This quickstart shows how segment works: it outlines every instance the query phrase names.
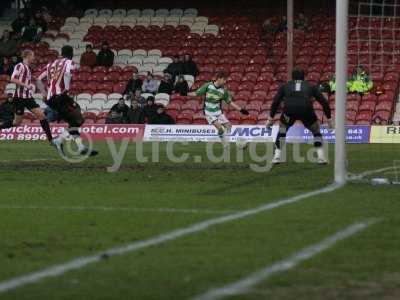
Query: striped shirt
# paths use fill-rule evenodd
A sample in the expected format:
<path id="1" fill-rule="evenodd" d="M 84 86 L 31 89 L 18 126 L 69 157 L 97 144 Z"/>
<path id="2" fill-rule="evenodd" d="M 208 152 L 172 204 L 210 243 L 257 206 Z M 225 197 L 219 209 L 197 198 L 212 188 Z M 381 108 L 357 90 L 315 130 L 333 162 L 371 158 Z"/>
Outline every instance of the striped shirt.
<path id="1" fill-rule="evenodd" d="M 232 99 L 228 91 L 223 87 L 216 87 L 213 82 L 209 82 L 200 87 L 196 92 L 196 96 L 201 96 L 205 95 L 205 100 L 204 109 L 205 113 L 215 115 L 222 114 L 221 105 L 223 100 L 227 104 L 231 103 Z"/>
<path id="2" fill-rule="evenodd" d="M 68 91 L 70 87 L 70 83 L 71 73 L 75 67 L 73 61 L 69 59 L 65 58 L 60 58 L 51 63 L 48 64 L 45 69 L 39 77 L 39 80 L 44 80 L 42 79 L 47 78 L 47 99 L 49 99 L 56 95 L 59 95 L 66 91 Z"/>
<path id="3" fill-rule="evenodd" d="M 30 69 L 27 65 L 22 62 L 17 64 L 14 68 L 11 78 L 14 79 L 18 80 L 27 85 L 31 85 L 32 78 Z M 32 91 L 27 88 L 23 86 L 17 85 L 16 89 L 14 93 L 14 98 L 24 98 L 22 99 L 32 98 Z"/>

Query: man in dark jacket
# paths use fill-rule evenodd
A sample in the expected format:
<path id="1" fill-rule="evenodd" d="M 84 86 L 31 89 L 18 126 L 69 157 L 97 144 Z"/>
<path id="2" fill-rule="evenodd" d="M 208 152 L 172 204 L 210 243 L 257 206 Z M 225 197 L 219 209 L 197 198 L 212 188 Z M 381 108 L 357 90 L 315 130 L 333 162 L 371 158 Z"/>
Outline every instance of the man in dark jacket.
<path id="1" fill-rule="evenodd" d="M 155 115 L 149 120 L 149 124 L 175 124 L 175 120 L 169 115 L 165 112 L 165 110 L 164 106 L 160 105 L 157 105 Z"/>
<path id="2" fill-rule="evenodd" d="M 130 95 L 132 98 L 134 95 L 135 91 L 139 90 L 141 91 L 143 83 L 143 81 L 138 77 L 138 73 L 135 71 L 134 70 L 132 77 L 133 78 L 129 80 L 126 86 L 125 90 L 123 94 L 126 95 Z"/>
<path id="3" fill-rule="evenodd" d="M 183 75 L 180 75 L 176 84 L 175 83 L 174 91 L 182 96 L 187 96 L 189 89 L 189 88 L 188 84 Z"/>
<path id="4" fill-rule="evenodd" d="M 194 77 L 195 77 L 200 73 L 196 64 L 192 59 L 190 55 L 185 55 L 183 65 L 183 74 L 186 75 L 191 75 Z"/>
<path id="5" fill-rule="evenodd" d="M 96 65 L 97 57 L 95 52 L 94 52 L 91 44 L 87 44 L 86 47 L 86 51 L 81 55 L 80 64 L 82 66 L 87 66 L 91 68 L 92 68 Z"/>
<path id="6" fill-rule="evenodd" d="M 173 61 L 171 64 L 169 64 L 166 70 L 167 73 L 171 74 L 172 78 L 172 81 L 175 82 L 177 76 L 184 74 L 183 65 L 181 61 L 180 63 L 179 56 L 174 56 Z"/>
<path id="7" fill-rule="evenodd" d="M 145 118 L 149 123 L 153 118 L 156 113 L 157 107 L 158 106 L 154 103 L 154 99 L 155 100 L 153 96 L 147 97 L 146 104 L 143 109 L 144 114 Z"/>
<path id="8" fill-rule="evenodd" d="M 4 30 L 2 38 L 0 40 L 0 56 L 9 57 L 16 55 L 17 50 L 19 45 L 19 43 L 16 38 L 11 36 L 9 31 L 8 30 Z"/>
<path id="9" fill-rule="evenodd" d="M 164 77 L 162 78 L 158 89 L 158 93 L 165 93 L 171 95 L 173 91 L 174 87 L 172 82 L 170 78 L 170 74 L 168 73 L 164 73 Z"/>
<path id="10" fill-rule="evenodd" d="M 5 122 L 13 121 L 14 117 L 14 111 L 12 102 L 13 96 L 12 94 L 8 94 L 6 99 L 4 102 L 0 102 L 0 124 L 4 123 Z"/>
<path id="11" fill-rule="evenodd" d="M 126 123 L 131 124 L 144 124 L 144 115 L 143 111 L 140 107 L 140 105 L 138 101 L 136 100 L 132 100 L 130 109 L 129 109 L 127 114 L 128 122 Z"/>
<path id="12" fill-rule="evenodd" d="M 108 124 L 122 124 L 127 123 L 128 118 L 127 116 L 129 108 L 129 106 L 125 104 L 125 102 L 124 98 L 120 98 L 118 103 L 112 106 L 112 107 L 106 120 L 107 125 Z"/>
<path id="13" fill-rule="evenodd" d="M 20 34 L 22 30 L 22 28 L 28 25 L 28 21 L 24 13 L 25 12 L 20 11 L 18 14 L 18 15 L 17 19 L 14 20 L 11 25 L 14 33 L 16 34 Z"/>
<path id="14" fill-rule="evenodd" d="M 113 65 L 114 61 L 114 53 L 109 48 L 108 42 L 104 41 L 102 44 L 102 47 L 97 56 L 97 65 L 100 66 L 110 67 Z"/>

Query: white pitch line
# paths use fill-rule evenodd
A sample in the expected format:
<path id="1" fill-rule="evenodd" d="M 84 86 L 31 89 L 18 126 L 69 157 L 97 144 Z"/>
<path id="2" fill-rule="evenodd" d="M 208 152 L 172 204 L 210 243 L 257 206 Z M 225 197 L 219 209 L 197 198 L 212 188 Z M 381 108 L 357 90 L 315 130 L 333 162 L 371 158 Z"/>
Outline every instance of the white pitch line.
<path id="1" fill-rule="evenodd" d="M 395 169 L 395 167 L 391 166 L 393 167 L 387 167 L 373 170 L 369 170 L 355 175 L 351 175 L 349 176 L 349 180 L 360 180 L 367 176 L 392 170 L 393 169 Z"/>
<path id="2" fill-rule="evenodd" d="M 105 257 L 121 255 L 134 252 L 144 248 L 157 245 L 196 233 L 203 231 L 211 227 L 233 221 L 245 218 L 259 213 L 269 211 L 279 207 L 295 203 L 307 198 L 334 191 L 343 185 L 333 184 L 320 189 L 270 203 L 265 204 L 258 207 L 219 217 L 210 219 L 187 227 L 174 230 L 145 240 L 137 241 L 127 245 L 110 249 L 91 256 L 85 256 L 74 259 L 68 262 L 52 266 L 41 270 L 0 282 L 0 293 L 2 293 L 19 288 L 28 284 L 36 283 L 45 278 L 61 276 L 67 272 L 80 269 L 89 265 L 100 261 Z"/>
<path id="3" fill-rule="evenodd" d="M 379 221 L 379 219 L 369 219 L 351 225 L 344 229 L 339 231 L 316 244 L 309 246 L 294 254 L 282 260 L 255 272 L 249 276 L 222 287 L 212 289 L 201 295 L 192 298 L 192 300 L 215 300 L 225 298 L 225 297 L 239 295 L 248 292 L 250 288 L 266 280 L 270 277 L 278 273 L 292 269 L 302 262 L 309 259 L 333 246 L 340 241 L 349 238 Z"/>
<path id="4" fill-rule="evenodd" d="M 118 207 L 96 206 L 33 206 L 26 206 L 4 205 L 0 205 L 0 209 L 9 210 L 49 210 L 72 211 L 91 211 L 89 210 L 106 212 L 115 211 L 131 212 L 146 213 L 172 213 L 195 214 L 226 214 L 238 212 L 234 210 L 221 210 L 199 209 L 190 209 L 168 208 L 153 208 L 125 207 Z"/>
<path id="5" fill-rule="evenodd" d="M 45 158 L 41 159 L 30 159 L 14 160 L 0 160 L 0 163 L 6 163 L 23 162 L 32 162 L 49 161 L 56 161 L 56 159 L 52 159 Z"/>

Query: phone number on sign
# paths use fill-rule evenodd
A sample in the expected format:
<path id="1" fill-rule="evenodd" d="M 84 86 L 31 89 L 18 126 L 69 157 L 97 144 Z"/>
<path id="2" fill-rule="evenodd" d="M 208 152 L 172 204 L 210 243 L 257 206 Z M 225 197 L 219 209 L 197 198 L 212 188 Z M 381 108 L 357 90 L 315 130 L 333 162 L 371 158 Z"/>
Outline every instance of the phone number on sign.
<path id="1" fill-rule="evenodd" d="M 46 135 L 44 134 L 30 134 L 26 133 L 24 134 L 4 133 L 0 133 L 0 141 L 9 140 L 14 140 L 25 141 L 23 140 L 29 141 L 46 140 Z"/>

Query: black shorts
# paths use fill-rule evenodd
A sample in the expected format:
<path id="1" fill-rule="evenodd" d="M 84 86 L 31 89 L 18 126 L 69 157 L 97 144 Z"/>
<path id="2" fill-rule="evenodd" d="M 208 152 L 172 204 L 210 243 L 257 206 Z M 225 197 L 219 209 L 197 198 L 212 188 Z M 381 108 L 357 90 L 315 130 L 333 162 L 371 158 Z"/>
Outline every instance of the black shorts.
<path id="1" fill-rule="evenodd" d="M 40 107 L 33 98 L 14 98 L 13 101 L 13 109 L 15 114 L 20 116 L 24 114 L 25 108 L 31 111 L 36 108 L 38 108 Z"/>
<path id="2" fill-rule="evenodd" d="M 47 105 L 53 110 L 57 113 L 59 121 L 64 121 L 68 123 L 72 127 L 79 127 L 84 121 L 83 115 L 82 115 L 80 106 L 71 97 L 66 94 L 63 94 L 54 96 L 47 101 Z"/>
<path id="3" fill-rule="evenodd" d="M 282 124 L 283 124 L 287 127 L 291 127 L 296 121 L 301 121 L 306 128 L 308 128 L 318 121 L 318 117 L 317 117 L 313 108 L 297 108 L 295 109 L 285 110 L 282 112 L 280 120 Z"/>

